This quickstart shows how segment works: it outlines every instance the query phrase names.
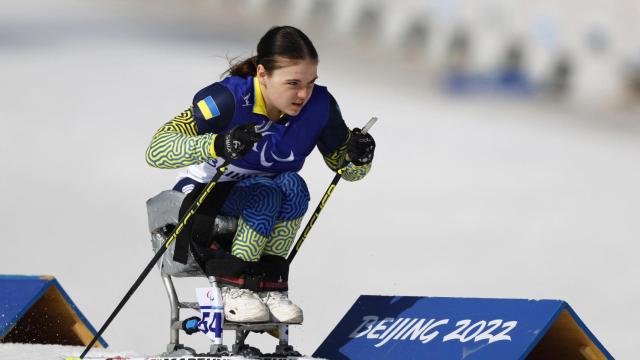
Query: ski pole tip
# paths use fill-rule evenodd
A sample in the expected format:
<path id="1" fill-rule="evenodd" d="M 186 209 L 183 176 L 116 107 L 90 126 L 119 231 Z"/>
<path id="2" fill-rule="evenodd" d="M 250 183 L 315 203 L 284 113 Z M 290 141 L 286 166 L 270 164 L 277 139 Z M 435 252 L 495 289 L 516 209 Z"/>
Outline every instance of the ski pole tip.
<path id="1" fill-rule="evenodd" d="M 377 122 L 378 118 L 374 116 L 375 117 L 372 117 L 362 129 L 362 134 L 366 134 L 375 123 Z"/>

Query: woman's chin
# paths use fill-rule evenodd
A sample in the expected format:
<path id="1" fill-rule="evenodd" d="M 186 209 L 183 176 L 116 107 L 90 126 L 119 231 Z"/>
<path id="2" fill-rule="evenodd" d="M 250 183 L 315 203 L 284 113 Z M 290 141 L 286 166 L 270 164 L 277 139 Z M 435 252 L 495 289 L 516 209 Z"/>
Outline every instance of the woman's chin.
<path id="1" fill-rule="evenodd" d="M 285 113 L 290 116 L 295 116 L 299 114 L 302 108 L 302 107 L 300 107 L 296 106 L 289 108 Z"/>

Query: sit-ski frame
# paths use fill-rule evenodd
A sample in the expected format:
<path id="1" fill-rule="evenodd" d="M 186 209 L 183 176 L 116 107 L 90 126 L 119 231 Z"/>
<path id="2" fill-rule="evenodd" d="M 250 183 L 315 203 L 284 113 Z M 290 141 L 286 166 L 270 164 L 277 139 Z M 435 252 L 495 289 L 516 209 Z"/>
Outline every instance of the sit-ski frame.
<path id="1" fill-rule="evenodd" d="M 230 353 L 227 348 L 222 342 L 222 332 L 219 337 L 219 340 L 213 342 L 210 348 L 210 355 L 218 354 L 223 355 L 260 355 L 260 351 L 245 344 L 245 340 L 251 331 L 260 332 L 268 332 L 277 331 L 279 335 L 279 343 L 276 347 L 274 355 L 285 356 L 299 356 L 289 344 L 288 333 L 288 328 L 289 324 L 269 322 L 267 323 L 239 323 L 223 321 L 223 330 L 236 330 L 236 340 Z M 166 354 L 175 354 L 180 351 L 190 351 L 192 350 L 179 343 L 179 332 L 182 328 L 182 322 L 180 318 L 180 309 L 191 309 L 196 311 L 200 311 L 200 304 L 196 302 L 180 302 L 175 289 L 171 276 L 161 271 L 162 280 L 169 299 L 171 316 L 170 327 L 170 341 L 166 349 Z M 212 288 L 217 287 L 215 277 L 207 277 Z"/>

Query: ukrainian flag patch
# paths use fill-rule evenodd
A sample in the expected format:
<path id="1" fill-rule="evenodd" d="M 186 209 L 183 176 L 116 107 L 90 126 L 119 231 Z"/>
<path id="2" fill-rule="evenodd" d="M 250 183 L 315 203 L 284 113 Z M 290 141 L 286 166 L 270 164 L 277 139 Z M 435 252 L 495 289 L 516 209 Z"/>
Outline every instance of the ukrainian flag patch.
<path id="1" fill-rule="evenodd" d="M 206 121 L 220 115 L 220 112 L 217 105 L 211 96 L 207 96 L 206 98 L 197 102 L 197 106 L 203 115 Z"/>

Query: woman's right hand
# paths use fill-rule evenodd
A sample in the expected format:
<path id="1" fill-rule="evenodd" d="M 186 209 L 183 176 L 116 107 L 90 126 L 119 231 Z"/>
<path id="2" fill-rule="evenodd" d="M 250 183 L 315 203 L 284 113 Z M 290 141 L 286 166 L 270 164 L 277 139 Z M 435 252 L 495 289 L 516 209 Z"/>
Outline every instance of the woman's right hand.
<path id="1" fill-rule="evenodd" d="M 214 140 L 214 149 L 217 155 L 229 160 L 235 160 L 240 158 L 252 149 L 253 145 L 261 139 L 262 135 L 255 130 L 256 123 L 250 123 L 248 124 L 238 126 L 216 136 Z"/>

